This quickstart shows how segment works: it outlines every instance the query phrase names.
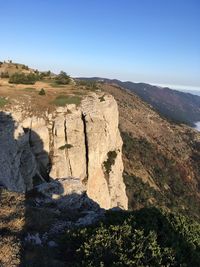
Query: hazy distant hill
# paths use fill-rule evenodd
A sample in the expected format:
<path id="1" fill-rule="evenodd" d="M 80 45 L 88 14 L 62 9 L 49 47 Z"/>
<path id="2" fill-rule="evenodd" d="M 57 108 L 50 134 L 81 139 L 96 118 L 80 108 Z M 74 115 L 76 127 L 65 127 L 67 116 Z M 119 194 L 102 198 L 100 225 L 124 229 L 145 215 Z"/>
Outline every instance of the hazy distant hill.
<path id="1" fill-rule="evenodd" d="M 94 77 L 92 78 L 79 78 L 85 80 L 95 80 L 111 84 L 115 84 L 123 88 L 125 88 L 133 92 L 139 96 L 143 100 L 148 103 L 162 115 L 171 120 L 178 122 L 185 123 L 189 125 L 194 126 L 194 122 L 200 121 L 200 96 L 182 92 L 168 88 L 164 88 L 144 83 L 123 82 L 119 80 L 106 79 L 102 78 Z"/>

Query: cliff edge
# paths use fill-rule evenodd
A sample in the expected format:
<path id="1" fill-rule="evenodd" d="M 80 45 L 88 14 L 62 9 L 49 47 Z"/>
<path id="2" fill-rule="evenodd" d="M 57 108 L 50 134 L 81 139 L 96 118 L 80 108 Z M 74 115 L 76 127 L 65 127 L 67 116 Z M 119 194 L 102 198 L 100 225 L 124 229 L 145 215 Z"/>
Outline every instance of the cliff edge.
<path id="1" fill-rule="evenodd" d="M 99 93 L 92 93 L 84 98 L 79 106 L 73 104 L 62 107 L 58 107 L 53 111 L 47 111 L 39 116 L 27 114 L 19 103 L 11 107 L 10 109 L 0 113 L 0 131 L 1 137 L 0 148 L 1 152 L 0 157 L 0 165 L 4 167 L 0 171 L 0 183 L 10 190 L 22 192 L 32 189 L 35 183 L 42 180 L 44 182 L 53 179 L 57 179 L 71 177 L 79 178 L 86 187 L 87 195 L 105 209 L 116 207 L 127 209 L 128 202 L 122 175 L 123 170 L 122 153 L 122 141 L 118 127 L 118 110 L 117 103 L 111 95 Z"/>

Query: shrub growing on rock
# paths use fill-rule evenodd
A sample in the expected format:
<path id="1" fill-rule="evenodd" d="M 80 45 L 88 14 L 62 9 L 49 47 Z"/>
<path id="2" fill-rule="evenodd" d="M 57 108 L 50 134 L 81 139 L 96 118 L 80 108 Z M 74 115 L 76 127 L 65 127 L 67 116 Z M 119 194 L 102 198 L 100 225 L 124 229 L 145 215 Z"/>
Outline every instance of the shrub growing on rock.
<path id="1" fill-rule="evenodd" d="M 117 156 L 117 155 L 116 151 L 109 151 L 107 154 L 107 160 L 103 162 L 104 166 L 106 175 L 109 176 L 110 173 L 113 165 L 115 164 L 115 160 Z"/>

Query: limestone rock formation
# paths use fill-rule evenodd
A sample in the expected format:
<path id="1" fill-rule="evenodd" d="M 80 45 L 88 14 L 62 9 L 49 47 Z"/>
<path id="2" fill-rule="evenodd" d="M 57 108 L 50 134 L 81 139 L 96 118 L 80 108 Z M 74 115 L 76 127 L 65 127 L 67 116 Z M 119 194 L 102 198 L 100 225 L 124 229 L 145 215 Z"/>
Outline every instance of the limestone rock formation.
<path id="1" fill-rule="evenodd" d="M 15 135 L 20 128 L 21 134 L 20 138 L 14 143 L 24 144 L 21 152 L 22 156 L 26 156 L 29 161 L 22 162 L 27 164 L 28 170 L 25 165 L 22 169 L 25 173 L 27 177 L 33 178 L 36 174 L 41 178 L 47 179 L 49 177 L 55 179 L 59 178 L 74 177 L 79 178 L 86 187 L 88 197 L 97 202 L 101 207 L 106 209 L 114 207 L 119 207 L 127 209 L 127 199 L 122 174 L 123 170 L 122 155 L 122 142 L 118 127 L 118 109 L 115 99 L 110 95 L 100 95 L 95 93 L 83 99 L 80 106 L 71 105 L 57 108 L 54 112 L 42 114 L 40 118 L 35 116 L 29 117 L 23 116 L 18 119 L 19 127 L 13 130 Z M 16 190 L 21 190 L 22 183 L 20 179 L 28 180 L 23 176 L 18 175 L 21 167 L 15 168 L 16 174 L 13 183 L 18 179 L 16 186 Z M 31 184 L 29 183 L 26 188 L 30 190 Z M 12 146 L 16 153 L 18 153 L 16 147 Z M 31 155 L 26 155 L 29 151 Z M 29 165 L 32 160 L 32 166 Z M 7 139 L 10 138 L 5 134 Z M 20 184 L 19 188 L 17 184 Z"/>
<path id="2" fill-rule="evenodd" d="M 87 165 L 88 173 L 87 193 L 91 198 L 99 203 L 103 208 L 118 207 L 127 208 L 127 201 L 125 193 L 125 187 L 122 176 L 123 169 L 122 156 L 121 149 L 122 151 L 122 142 L 118 127 L 118 109 L 117 104 L 112 96 L 101 96 L 98 100 L 93 98 L 84 100 L 82 105 L 83 115 L 83 119 L 85 127 L 85 131 L 88 154 Z"/>
<path id="3" fill-rule="evenodd" d="M 32 188 L 32 177 L 34 177 L 37 171 L 36 161 L 29 144 L 29 136 L 24 131 L 21 125 L 12 119 L 14 118 L 8 114 L 0 111 L 0 184 L 4 186 L 10 190 L 23 192 Z"/>

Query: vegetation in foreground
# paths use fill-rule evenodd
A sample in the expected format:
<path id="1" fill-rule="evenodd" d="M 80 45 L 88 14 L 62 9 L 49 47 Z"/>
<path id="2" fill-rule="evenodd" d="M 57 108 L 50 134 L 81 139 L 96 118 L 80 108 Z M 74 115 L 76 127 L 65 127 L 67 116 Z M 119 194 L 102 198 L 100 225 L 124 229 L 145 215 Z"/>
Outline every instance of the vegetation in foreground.
<path id="1" fill-rule="evenodd" d="M 0 214 L 0 265 L 4 267 L 13 266 L 45 267 L 49 266 L 56 267 L 68 266 L 79 267 L 123 266 L 144 267 L 176 267 L 180 266 L 189 267 L 198 267 L 200 260 L 200 224 L 189 218 L 180 214 L 153 207 L 130 212 L 124 211 L 106 211 L 105 216 L 101 221 L 94 225 L 71 228 L 62 233 L 52 233 L 50 238 L 56 242 L 56 247 L 51 247 L 46 243 L 41 245 L 24 243 L 24 238 L 29 233 L 39 233 L 40 238 L 49 232 L 52 227 L 57 224 L 60 219 L 75 221 L 79 218 L 80 214 L 75 214 L 72 212 L 57 213 L 46 204 L 43 209 L 34 205 L 34 194 L 26 197 L 22 194 L 10 192 L 4 190 L 0 192 L 1 207 Z"/>
<path id="2" fill-rule="evenodd" d="M 8 100 L 3 97 L 0 97 L 0 107 L 1 107 L 5 106 L 8 102 Z"/>
<path id="3" fill-rule="evenodd" d="M 132 212 L 120 212 L 108 211 L 106 215 L 106 219 L 98 225 L 80 229 L 69 230 L 62 239 L 62 256 L 67 264 L 67 266 L 85 266 L 89 267 L 112 266 L 150 266 L 154 267 L 159 266 L 199 266 L 200 258 L 200 225 L 184 216 L 165 212 L 155 208 L 150 208 Z"/>

